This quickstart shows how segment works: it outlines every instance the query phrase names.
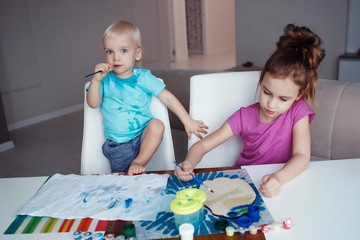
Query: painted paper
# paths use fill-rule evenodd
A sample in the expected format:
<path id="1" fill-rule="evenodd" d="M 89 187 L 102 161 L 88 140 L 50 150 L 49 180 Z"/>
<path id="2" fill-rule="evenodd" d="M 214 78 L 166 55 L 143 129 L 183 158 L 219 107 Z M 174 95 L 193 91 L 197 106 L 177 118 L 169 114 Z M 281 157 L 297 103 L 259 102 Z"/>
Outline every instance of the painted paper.
<path id="1" fill-rule="evenodd" d="M 46 182 L 27 204 L 20 209 L 17 213 L 18 215 L 43 216 L 64 219 L 91 218 L 102 220 L 125 220 L 129 221 L 146 220 L 152 221 L 156 219 L 156 216 L 161 206 L 169 175 L 165 174 L 143 174 L 134 176 L 120 175 L 67 175 L 55 174 Z"/>

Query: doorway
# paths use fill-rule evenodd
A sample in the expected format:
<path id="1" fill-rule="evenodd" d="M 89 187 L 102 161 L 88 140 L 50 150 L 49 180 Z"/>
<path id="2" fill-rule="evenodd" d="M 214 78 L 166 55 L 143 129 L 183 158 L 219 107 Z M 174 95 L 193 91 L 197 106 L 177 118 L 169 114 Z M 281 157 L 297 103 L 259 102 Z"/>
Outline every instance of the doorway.
<path id="1" fill-rule="evenodd" d="M 202 15 L 202 7 L 201 0 L 186 0 L 186 17 L 187 39 L 187 43 L 188 53 L 191 54 L 202 54 L 203 52 L 203 38 Z"/>

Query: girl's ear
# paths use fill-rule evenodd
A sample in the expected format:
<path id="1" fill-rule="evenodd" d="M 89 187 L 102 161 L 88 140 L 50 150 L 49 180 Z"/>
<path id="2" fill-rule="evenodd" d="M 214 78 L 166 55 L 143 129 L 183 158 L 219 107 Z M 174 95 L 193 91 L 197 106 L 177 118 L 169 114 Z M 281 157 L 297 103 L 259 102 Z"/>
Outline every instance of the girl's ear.
<path id="1" fill-rule="evenodd" d="M 142 51 L 141 47 L 138 47 L 136 51 L 136 55 L 135 59 L 138 61 L 141 59 L 142 55 Z"/>
<path id="2" fill-rule="evenodd" d="M 297 97 L 296 96 L 296 101 L 297 101 L 303 98 L 303 97 L 305 93 L 305 89 L 300 92 L 299 93 Z"/>

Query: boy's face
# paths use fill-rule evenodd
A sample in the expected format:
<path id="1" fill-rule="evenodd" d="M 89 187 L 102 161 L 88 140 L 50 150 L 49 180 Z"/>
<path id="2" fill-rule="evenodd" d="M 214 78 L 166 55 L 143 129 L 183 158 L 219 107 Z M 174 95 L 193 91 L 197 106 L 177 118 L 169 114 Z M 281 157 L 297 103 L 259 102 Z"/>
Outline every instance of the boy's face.
<path id="1" fill-rule="evenodd" d="M 118 33 L 120 34 L 115 34 L 109 37 L 104 38 L 103 42 L 105 51 L 106 61 L 112 68 L 115 74 L 116 75 L 121 78 L 127 78 L 133 75 L 133 68 L 136 60 L 140 60 L 142 53 L 141 49 L 129 34 L 125 33 Z"/>
<path id="2" fill-rule="evenodd" d="M 299 91 L 300 87 L 294 83 L 294 82 L 289 76 L 283 79 L 279 79 L 270 75 L 272 74 L 266 73 L 264 77 L 263 81 L 261 85 L 261 90 L 259 98 L 260 105 L 259 112 L 259 117 L 262 122 L 267 123 L 271 122 L 278 118 L 282 114 L 286 112 L 292 105 L 295 101 L 301 98 Z"/>

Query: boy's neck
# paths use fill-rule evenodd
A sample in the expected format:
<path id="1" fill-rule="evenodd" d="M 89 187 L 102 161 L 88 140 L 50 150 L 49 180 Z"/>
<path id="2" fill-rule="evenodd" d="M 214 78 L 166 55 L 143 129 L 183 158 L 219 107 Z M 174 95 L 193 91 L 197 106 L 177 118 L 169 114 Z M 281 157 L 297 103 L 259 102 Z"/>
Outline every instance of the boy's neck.
<path id="1" fill-rule="evenodd" d="M 124 73 L 120 74 L 116 74 L 113 70 L 114 75 L 122 79 L 126 79 L 131 77 L 132 75 L 133 77 L 134 72 L 132 68 L 131 71 Z"/>

